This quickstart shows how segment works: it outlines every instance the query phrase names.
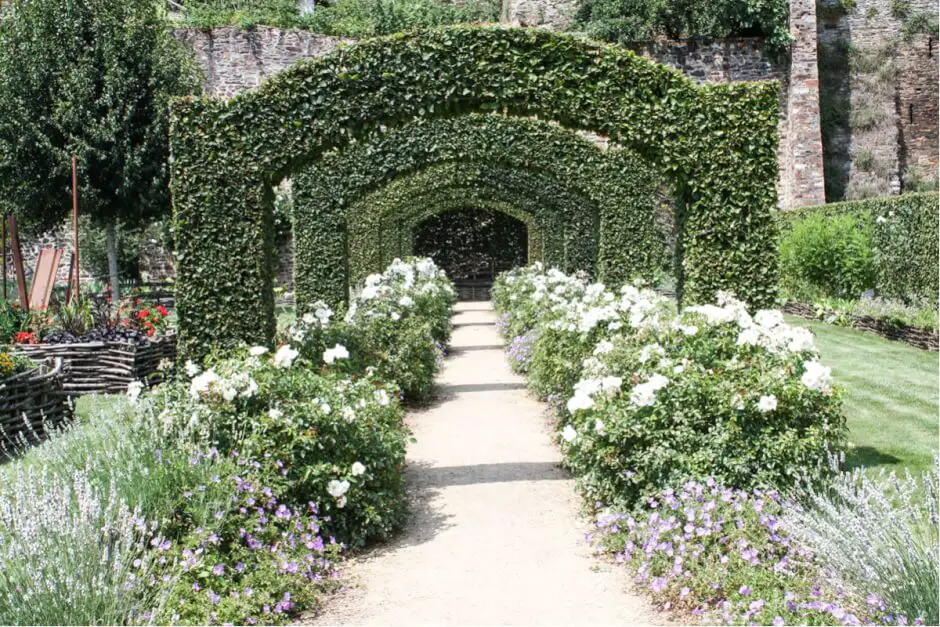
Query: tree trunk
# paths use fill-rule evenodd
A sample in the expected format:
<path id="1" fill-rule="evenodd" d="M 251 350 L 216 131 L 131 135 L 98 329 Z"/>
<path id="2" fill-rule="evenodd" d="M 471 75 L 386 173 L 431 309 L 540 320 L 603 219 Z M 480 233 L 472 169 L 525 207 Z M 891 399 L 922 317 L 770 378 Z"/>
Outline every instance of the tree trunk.
<path id="1" fill-rule="evenodd" d="M 107 252 L 109 275 L 112 297 L 112 302 L 117 304 L 120 299 L 120 281 L 118 267 L 118 252 L 116 226 L 114 222 L 110 222 L 106 227 Z"/>

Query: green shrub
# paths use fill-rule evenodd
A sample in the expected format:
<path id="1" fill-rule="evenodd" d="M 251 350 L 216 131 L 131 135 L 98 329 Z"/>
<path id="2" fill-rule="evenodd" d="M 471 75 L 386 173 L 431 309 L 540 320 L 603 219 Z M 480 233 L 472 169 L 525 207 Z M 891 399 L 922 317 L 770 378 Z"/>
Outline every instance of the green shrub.
<path id="1" fill-rule="evenodd" d="M 810 300 L 817 296 L 858 298 L 864 292 L 874 286 L 875 276 L 874 272 L 870 221 L 848 214 L 830 216 L 811 213 L 794 222 L 789 230 L 781 239 L 779 252 L 781 284 L 795 299 Z"/>
<path id="2" fill-rule="evenodd" d="M 777 213 L 780 229 L 780 264 L 784 270 L 782 280 L 785 287 L 794 290 L 796 298 L 814 298 L 818 296 L 839 296 L 838 290 L 859 289 L 870 262 L 873 273 L 865 289 L 873 287 L 877 295 L 911 304 L 924 300 L 936 305 L 938 296 L 938 265 L 937 242 L 940 237 L 940 213 L 937 193 L 919 193 L 830 204 Z M 861 292 L 842 291 L 845 297 L 858 297 Z M 870 237 L 870 248 L 866 250 L 863 245 L 866 237 Z M 842 272 L 848 278 L 844 281 L 839 277 Z M 827 273 L 826 267 L 834 268 Z"/>
<path id="3" fill-rule="evenodd" d="M 720 305 L 692 306 L 676 316 L 670 302 L 650 290 L 625 286 L 617 296 L 597 284 L 580 288 L 581 282 L 535 268 L 513 272 L 498 279 L 497 307 L 510 317 L 504 327 L 511 328 L 516 310 L 525 318 L 534 317 L 539 336 L 529 366 L 530 380 L 536 380 L 541 395 L 556 394 L 567 400 L 559 418 L 564 455 L 588 501 L 627 508 L 667 487 L 692 478 L 709 476 L 724 484 L 746 489 L 754 487 L 790 488 L 806 474 L 827 473 L 827 453 L 841 450 L 845 442 L 845 422 L 828 367 L 820 366 L 810 331 L 785 325 L 781 313 L 762 309 L 752 317 L 743 304 L 726 294 L 720 295 Z"/>

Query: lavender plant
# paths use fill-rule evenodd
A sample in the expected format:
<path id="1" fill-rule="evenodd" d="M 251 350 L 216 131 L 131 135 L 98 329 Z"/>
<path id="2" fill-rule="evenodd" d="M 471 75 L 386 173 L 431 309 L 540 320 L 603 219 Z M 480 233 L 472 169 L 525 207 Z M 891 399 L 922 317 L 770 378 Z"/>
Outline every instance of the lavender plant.
<path id="1" fill-rule="evenodd" d="M 940 460 L 936 460 L 933 470 L 916 477 L 906 470 L 903 478 L 883 470 L 874 476 L 858 469 L 821 488 L 808 485 L 805 505 L 791 508 L 781 520 L 789 534 L 803 542 L 828 564 L 841 582 L 858 596 L 866 596 L 870 604 L 895 616 L 919 620 L 931 626 L 940 623 L 938 608 L 938 591 L 940 587 L 940 536 L 938 532 L 938 486 L 940 482 Z"/>

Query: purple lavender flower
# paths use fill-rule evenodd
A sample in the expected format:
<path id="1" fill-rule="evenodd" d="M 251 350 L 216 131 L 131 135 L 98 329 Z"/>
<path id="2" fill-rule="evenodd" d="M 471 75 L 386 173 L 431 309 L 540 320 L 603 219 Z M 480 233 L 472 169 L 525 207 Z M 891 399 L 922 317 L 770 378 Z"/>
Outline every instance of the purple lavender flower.
<path id="1" fill-rule="evenodd" d="M 221 576 L 224 574 L 225 568 L 223 564 L 219 563 L 214 566 L 212 570 L 213 574 L 217 576 Z"/>

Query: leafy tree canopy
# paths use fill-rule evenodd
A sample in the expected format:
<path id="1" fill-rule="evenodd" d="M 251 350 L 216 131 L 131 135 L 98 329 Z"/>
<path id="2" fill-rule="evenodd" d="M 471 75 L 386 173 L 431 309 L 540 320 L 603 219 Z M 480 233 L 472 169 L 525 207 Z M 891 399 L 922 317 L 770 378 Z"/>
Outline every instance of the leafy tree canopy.
<path id="1" fill-rule="evenodd" d="M 171 35 L 153 0 L 15 0 L 4 8 L 0 26 L 0 201 L 5 211 L 14 213 L 38 229 L 58 223 L 69 211 L 71 195 L 71 154 L 78 154 L 80 209 L 101 225 L 119 219 L 127 225 L 168 210 L 168 106 L 170 97 L 195 93 L 199 84 L 195 63 Z"/>

